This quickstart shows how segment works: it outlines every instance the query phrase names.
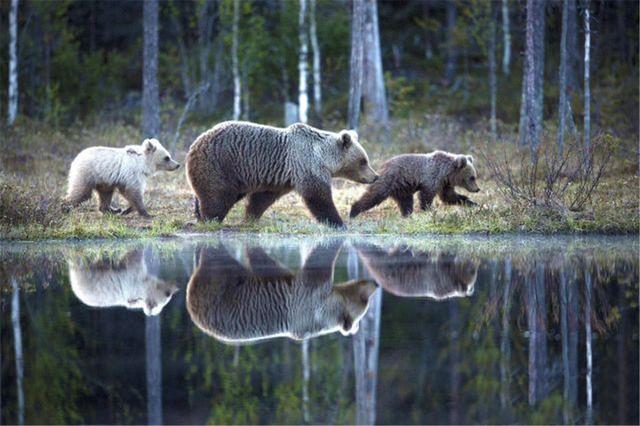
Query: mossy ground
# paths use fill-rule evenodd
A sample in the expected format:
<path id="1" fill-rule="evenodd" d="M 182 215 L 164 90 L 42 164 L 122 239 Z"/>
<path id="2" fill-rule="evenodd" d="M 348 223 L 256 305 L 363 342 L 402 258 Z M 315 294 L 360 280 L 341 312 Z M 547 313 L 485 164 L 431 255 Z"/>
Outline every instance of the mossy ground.
<path id="1" fill-rule="evenodd" d="M 476 155 L 482 193 L 469 195 L 481 207 L 469 208 L 442 205 L 437 199 L 429 212 L 420 212 L 418 207 L 410 218 L 402 218 L 391 200 L 353 220 L 348 219 L 349 207 L 365 190 L 366 186 L 338 180 L 334 183 L 334 201 L 347 226 L 342 232 L 314 222 L 297 193 L 291 193 L 282 198 L 257 222 L 244 221 L 244 201 L 237 203 L 223 223 L 197 223 L 194 218 L 192 196 L 182 169 L 173 173 L 159 173 L 149 181 L 145 198 L 152 219 L 144 219 L 134 214 L 124 217 L 99 214 L 95 198 L 69 213 L 55 212 L 58 216 L 45 225 L 28 217 L 4 218 L 0 223 L 0 238 L 8 240 L 31 240 L 73 238 L 111 238 L 168 236 L 183 232 L 198 233 L 229 231 L 292 234 L 328 234 L 332 233 L 393 234 L 415 235 L 431 233 L 447 234 L 468 233 L 587 233 L 634 234 L 640 231 L 639 198 L 639 181 L 635 160 L 619 161 L 611 167 L 587 208 L 579 212 L 560 213 L 536 209 L 526 209 L 512 205 L 500 195 L 496 182 L 490 178 Z M 15 200 L 49 197 L 57 199 L 63 196 L 67 169 L 75 154 L 85 146 L 96 145 L 122 146 L 136 142 L 137 132 L 133 126 L 118 125 L 86 127 L 72 127 L 66 130 L 48 131 L 32 123 L 23 123 L 6 134 L 11 150 L 2 153 L 0 159 L 4 172 L 0 177 L 4 184 L 18 193 Z M 444 145 L 423 143 L 408 135 L 393 135 L 399 142 L 386 149 L 377 149 L 378 145 L 370 143 L 363 131 L 363 143 L 377 168 L 387 157 L 400 152 L 417 152 L 440 148 L 466 153 L 474 151 L 475 139 L 487 137 L 483 132 L 466 131 L 463 135 L 444 135 Z M 203 129 L 195 128 L 185 138 L 193 137 Z M 176 159 L 183 161 L 185 153 L 180 149 Z M 36 209 L 43 203 L 39 202 L 31 208 Z"/>

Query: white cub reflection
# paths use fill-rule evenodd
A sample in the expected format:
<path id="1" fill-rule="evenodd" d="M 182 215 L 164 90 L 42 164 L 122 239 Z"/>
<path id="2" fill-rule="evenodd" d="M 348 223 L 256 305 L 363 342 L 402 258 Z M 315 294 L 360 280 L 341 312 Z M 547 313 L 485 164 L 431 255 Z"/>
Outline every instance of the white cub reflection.
<path id="1" fill-rule="evenodd" d="M 117 257 L 104 253 L 96 258 L 91 258 L 78 254 L 69 256 L 67 260 L 71 287 L 74 293 L 84 304 L 94 307 L 103 307 L 122 306 L 132 309 L 142 309 L 147 316 L 159 314 L 169 301 L 178 288 L 176 284 L 168 282 L 148 272 L 143 248 L 132 250 L 121 256 Z"/>
<path id="2" fill-rule="evenodd" d="M 478 271 L 479 263 L 469 258 L 456 256 L 445 252 L 427 252 L 402 245 L 384 249 L 374 244 L 364 243 L 359 243 L 355 245 L 359 256 L 371 277 L 388 292 L 401 297 L 425 297 L 437 300 L 442 300 L 454 297 L 465 297 L 473 294 Z"/>
<path id="3" fill-rule="evenodd" d="M 378 287 L 372 281 L 355 280 L 333 285 L 333 273 L 337 256 L 342 245 L 342 240 L 334 240 L 326 244 L 318 244 L 312 247 L 300 271 L 295 273 L 275 261 L 258 246 L 244 246 L 246 267 L 233 258 L 222 245 L 200 247 L 198 251 L 198 265 L 188 284 L 187 293 L 187 308 L 195 324 L 205 332 L 222 341 L 230 343 L 243 343 L 283 336 L 299 340 L 339 331 L 345 335 L 357 332 L 358 323 L 367 310 L 370 297 Z"/>

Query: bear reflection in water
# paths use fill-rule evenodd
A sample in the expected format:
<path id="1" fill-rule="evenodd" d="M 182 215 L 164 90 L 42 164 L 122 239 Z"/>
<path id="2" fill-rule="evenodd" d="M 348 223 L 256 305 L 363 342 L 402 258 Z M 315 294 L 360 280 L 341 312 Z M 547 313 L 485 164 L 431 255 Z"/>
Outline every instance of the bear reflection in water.
<path id="1" fill-rule="evenodd" d="M 119 257 L 104 253 L 96 258 L 91 259 L 80 254 L 68 255 L 69 279 L 73 292 L 84 304 L 94 307 L 103 307 L 122 306 L 132 309 L 142 309 L 147 316 L 159 314 L 179 288 L 176 284 L 165 281 L 153 275 L 148 272 L 143 248 L 139 248 L 130 251 Z"/>
<path id="2" fill-rule="evenodd" d="M 247 267 L 240 264 L 221 246 L 205 246 L 198 249 L 198 264 L 189 282 L 187 290 L 187 308 L 194 323 L 206 333 L 223 342 L 240 344 L 265 339 L 284 336 L 297 340 L 301 340 L 338 331 L 345 335 L 357 332 L 358 323 L 367 310 L 370 297 L 378 287 L 372 281 L 355 280 L 333 285 L 333 269 L 343 241 L 335 240 L 326 245 L 320 243 L 311 249 L 300 271 L 295 273 L 284 267 L 267 255 L 261 247 L 245 246 L 244 250 Z"/>
<path id="3" fill-rule="evenodd" d="M 355 244 L 358 254 L 370 276 L 386 291 L 400 297 L 425 297 L 437 300 L 442 300 L 455 297 L 465 297 L 473 294 L 479 263 L 473 260 L 445 253 L 430 253 L 415 249 L 405 245 L 397 246 L 387 250 L 373 244 Z"/>

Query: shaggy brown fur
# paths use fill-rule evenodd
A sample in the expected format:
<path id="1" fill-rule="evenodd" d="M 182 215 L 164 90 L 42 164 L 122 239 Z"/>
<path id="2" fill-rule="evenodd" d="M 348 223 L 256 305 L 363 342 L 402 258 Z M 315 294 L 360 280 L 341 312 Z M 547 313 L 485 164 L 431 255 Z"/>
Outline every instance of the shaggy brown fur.
<path id="1" fill-rule="evenodd" d="M 372 281 L 360 280 L 337 284 L 332 283 L 333 269 L 343 241 L 338 240 L 326 245 L 316 245 L 311 251 L 301 271 L 294 273 L 270 258 L 259 246 L 245 247 L 248 268 L 241 265 L 221 246 L 208 246 L 200 248 L 198 266 L 189 281 L 187 289 L 187 308 L 194 323 L 205 332 L 222 341 L 234 343 L 243 343 L 275 337 L 284 336 L 299 340 L 337 331 L 347 334 L 355 333 L 359 321 L 366 311 L 370 297 L 377 287 Z"/>
<path id="2" fill-rule="evenodd" d="M 465 297 L 473 293 L 479 265 L 477 261 L 465 258 L 461 258 L 445 253 L 430 253 L 404 246 L 395 247 L 391 250 L 385 250 L 373 244 L 358 244 L 356 248 L 359 256 L 371 277 L 388 292 L 401 297 L 427 297 L 437 300 L 441 300 L 453 297 Z"/>
<path id="3" fill-rule="evenodd" d="M 428 154 L 407 154 L 394 157 L 389 160 L 382 166 L 379 179 L 369 187 L 363 196 L 352 206 L 350 217 L 354 218 L 359 214 L 378 205 L 391 196 L 396 202 L 404 218 L 413 212 L 413 194 L 419 192 L 420 207 L 424 210 L 428 209 L 437 194 L 445 204 L 477 205 L 465 196 L 456 193 L 454 187 L 460 186 L 471 192 L 479 192 L 476 180 L 476 173 L 471 156 L 459 155 L 438 151 Z"/>
<path id="4" fill-rule="evenodd" d="M 343 130 L 339 133 L 327 132 L 302 124 L 295 124 L 284 129 L 244 122 L 224 122 L 201 134 L 192 145 L 186 159 L 187 177 L 197 199 L 196 214 L 199 219 L 222 221 L 235 203 L 247 196 L 246 218 L 256 220 L 279 198 L 292 190 L 299 192 L 315 219 L 340 228 L 343 223 L 332 200 L 331 177 L 340 177 L 363 183 L 372 183 L 378 176 L 370 166 L 367 154 L 358 142 L 355 132 Z"/>

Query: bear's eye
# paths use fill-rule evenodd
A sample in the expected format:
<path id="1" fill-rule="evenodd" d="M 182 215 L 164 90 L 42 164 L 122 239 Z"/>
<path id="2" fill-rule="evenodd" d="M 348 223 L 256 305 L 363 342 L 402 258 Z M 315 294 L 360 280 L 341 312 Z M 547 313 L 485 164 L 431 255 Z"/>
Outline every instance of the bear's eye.
<path id="1" fill-rule="evenodd" d="M 169 156 L 165 156 L 164 161 L 168 161 L 166 162 L 170 161 L 170 157 Z"/>
<path id="2" fill-rule="evenodd" d="M 361 167 L 365 167 L 367 164 L 367 160 L 363 158 L 363 159 L 360 160 L 360 165 Z"/>
<path id="3" fill-rule="evenodd" d="M 471 181 L 475 181 L 476 180 L 475 176 L 471 176 L 470 179 Z"/>

